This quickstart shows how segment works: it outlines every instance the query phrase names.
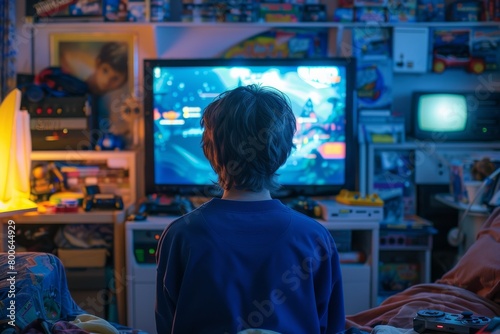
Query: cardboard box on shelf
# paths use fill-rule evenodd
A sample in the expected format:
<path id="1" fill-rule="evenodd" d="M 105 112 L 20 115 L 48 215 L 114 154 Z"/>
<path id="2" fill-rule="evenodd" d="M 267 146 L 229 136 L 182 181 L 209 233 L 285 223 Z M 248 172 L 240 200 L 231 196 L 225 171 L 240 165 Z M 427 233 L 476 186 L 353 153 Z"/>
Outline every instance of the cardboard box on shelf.
<path id="1" fill-rule="evenodd" d="M 57 252 L 57 256 L 59 257 L 65 268 L 88 268 L 92 267 L 99 268 L 105 266 L 106 260 L 107 250 L 104 248 L 78 249 L 71 249 L 59 248 Z"/>
<path id="2" fill-rule="evenodd" d="M 25 13 L 26 17 L 31 19 L 36 22 L 75 21 L 103 21 L 103 0 L 26 0 L 26 4 Z"/>

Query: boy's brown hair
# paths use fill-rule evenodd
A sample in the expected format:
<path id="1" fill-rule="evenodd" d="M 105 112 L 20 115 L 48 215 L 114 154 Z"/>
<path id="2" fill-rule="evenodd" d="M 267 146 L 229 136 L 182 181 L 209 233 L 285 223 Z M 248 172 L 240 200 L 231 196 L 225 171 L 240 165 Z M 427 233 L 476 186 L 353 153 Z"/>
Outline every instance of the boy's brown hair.
<path id="1" fill-rule="evenodd" d="M 232 188 L 256 192 L 266 189 L 272 191 L 280 187 L 276 179 L 276 172 L 286 161 L 294 147 L 293 138 L 296 128 L 296 120 L 291 108 L 290 102 L 287 96 L 275 88 L 257 85 L 248 85 L 224 92 L 205 108 L 201 123 L 204 130 L 202 138 L 203 151 L 218 176 L 218 183 L 225 191 Z"/>

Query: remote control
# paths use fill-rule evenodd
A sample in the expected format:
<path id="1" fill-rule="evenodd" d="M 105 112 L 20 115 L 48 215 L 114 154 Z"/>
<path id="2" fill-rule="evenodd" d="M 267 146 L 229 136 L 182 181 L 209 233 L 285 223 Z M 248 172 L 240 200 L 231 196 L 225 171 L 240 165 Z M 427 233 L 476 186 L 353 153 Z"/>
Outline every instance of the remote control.
<path id="1" fill-rule="evenodd" d="M 419 310 L 416 316 L 413 320 L 413 327 L 416 332 L 423 333 L 427 331 L 438 332 L 472 334 L 477 332 L 492 320 L 488 317 L 476 315 L 469 311 L 464 311 L 459 314 L 448 313 L 437 310 Z"/>

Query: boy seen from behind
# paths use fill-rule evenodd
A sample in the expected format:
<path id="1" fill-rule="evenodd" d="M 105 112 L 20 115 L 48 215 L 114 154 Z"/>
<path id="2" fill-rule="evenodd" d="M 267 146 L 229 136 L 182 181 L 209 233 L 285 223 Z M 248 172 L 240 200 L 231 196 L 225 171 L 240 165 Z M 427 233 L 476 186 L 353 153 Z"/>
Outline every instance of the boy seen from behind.
<path id="1" fill-rule="evenodd" d="M 334 241 L 326 228 L 316 221 L 289 208 L 271 197 L 271 192 L 279 188 L 277 171 L 286 161 L 294 147 L 293 143 L 296 121 L 287 96 L 274 88 L 252 85 L 240 87 L 223 93 L 205 108 L 201 123 L 204 128 L 202 143 L 204 152 L 218 176 L 218 183 L 223 190 L 222 198 L 214 198 L 170 224 L 160 237 L 157 253 L 156 325 L 158 333 L 203 333 L 232 334 L 252 328 L 266 329 L 280 333 L 336 333 L 345 330 L 345 314 L 339 258 Z"/>

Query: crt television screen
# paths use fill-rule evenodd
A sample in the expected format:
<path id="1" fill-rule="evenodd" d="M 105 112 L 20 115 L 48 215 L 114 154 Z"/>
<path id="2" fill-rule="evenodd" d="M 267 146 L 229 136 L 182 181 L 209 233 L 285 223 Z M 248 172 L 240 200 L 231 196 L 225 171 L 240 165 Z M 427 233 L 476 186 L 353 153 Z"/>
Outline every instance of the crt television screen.
<path id="1" fill-rule="evenodd" d="M 213 185 L 217 178 L 203 152 L 200 144 L 202 133 L 200 122 L 204 108 L 220 93 L 243 85 L 258 84 L 277 88 L 289 97 L 297 122 L 297 130 L 294 140 L 296 148 L 286 163 L 278 172 L 281 185 L 308 186 L 330 186 L 345 187 L 349 166 L 347 157 L 352 133 L 352 83 L 350 78 L 354 64 L 349 59 L 279 60 L 254 59 L 237 62 L 229 60 L 145 60 L 145 91 L 146 136 L 150 138 L 148 145 L 147 171 L 155 186 L 180 186 Z"/>
<path id="2" fill-rule="evenodd" d="M 453 94 L 437 93 L 435 94 L 424 94 L 419 96 L 417 112 L 417 118 L 418 128 L 422 131 L 451 132 L 460 131 L 464 131 L 467 124 L 467 104 L 466 97 L 462 94 Z"/>

